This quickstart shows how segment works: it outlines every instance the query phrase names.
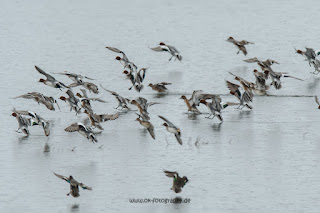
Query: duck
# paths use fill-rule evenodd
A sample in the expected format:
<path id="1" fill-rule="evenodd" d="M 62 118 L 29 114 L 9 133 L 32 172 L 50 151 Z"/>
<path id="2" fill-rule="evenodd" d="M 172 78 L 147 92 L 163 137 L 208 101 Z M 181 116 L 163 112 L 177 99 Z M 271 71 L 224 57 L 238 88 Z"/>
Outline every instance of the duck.
<path id="1" fill-rule="evenodd" d="M 311 65 L 317 56 L 315 52 L 312 48 L 307 48 L 306 46 L 306 51 L 298 50 L 296 50 L 296 54 L 297 53 L 303 56 L 304 56 L 305 60 L 309 62 L 309 66 L 311 67 Z"/>
<path id="2" fill-rule="evenodd" d="M 167 85 L 171 85 L 171 83 L 165 82 L 159 82 L 161 83 L 157 83 L 155 84 L 149 83 L 149 85 L 147 86 L 151 87 L 151 88 L 159 93 L 162 93 L 167 91 L 168 90 L 166 86 Z"/>
<path id="3" fill-rule="evenodd" d="M 84 89 L 80 89 L 81 93 L 82 91 L 82 96 L 80 93 L 76 93 L 76 95 L 78 98 L 78 100 L 83 104 L 81 105 L 83 109 L 93 112 L 93 110 L 92 110 L 90 101 L 96 101 L 104 103 L 105 103 L 107 102 L 99 98 L 89 98 L 87 94 L 87 91 Z"/>
<path id="4" fill-rule="evenodd" d="M 68 103 L 70 107 L 70 111 L 74 110 L 76 113 L 76 115 L 80 113 L 81 113 L 81 109 L 78 105 L 79 101 L 79 99 L 75 97 L 74 93 L 69 89 L 68 88 L 67 92 L 66 92 L 69 97 L 70 98 L 67 98 L 63 96 L 59 97 L 61 98 L 58 98 Z"/>
<path id="5" fill-rule="evenodd" d="M 94 92 L 92 93 L 97 94 L 99 93 L 99 89 L 98 86 L 93 83 L 89 82 L 84 82 L 78 83 L 80 82 L 75 82 L 73 83 L 69 85 L 68 84 L 68 88 L 73 88 L 78 86 L 82 86 L 86 89 L 90 91 L 88 92 Z"/>
<path id="6" fill-rule="evenodd" d="M 27 135 L 28 137 L 30 134 L 28 127 L 29 126 L 31 126 L 31 120 L 30 118 L 28 119 L 22 116 L 17 112 L 13 112 L 12 115 L 14 117 L 17 119 L 19 126 L 17 130 L 15 131 L 19 133 L 19 130 L 23 131 L 21 132 Z"/>
<path id="7" fill-rule="evenodd" d="M 221 105 L 221 99 L 219 95 L 218 95 L 213 98 L 212 97 L 212 102 L 210 103 L 203 99 L 200 100 L 200 104 L 201 103 L 205 105 L 206 105 L 210 112 L 209 116 L 205 118 L 210 118 L 211 114 L 213 116 L 212 119 L 216 116 L 222 123 L 223 121 L 223 117 L 222 119 L 221 110 L 224 108 Z M 227 106 L 229 105 L 225 105 L 225 107 Z"/>
<path id="8" fill-rule="evenodd" d="M 130 91 L 133 87 L 137 92 L 141 92 L 141 91 L 144 87 L 142 83 L 145 78 L 145 76 L 147 68 L 142 68 L 138 70 L 140 71 L 126 71 L 128 70 L 123 71 L 124 75 L 125 73 L 128 80 L 129 79 L 131 81 L 132 85 L 129 89 Z"/>
<path id="9" fill-rule="evenodd" d="M 67 88 L 67 86 L 61 82 L 57 81 L 54 77 L 48 74 L 40 68 L 36 66 L 35 65 L 35 69 L 41 74 L 45 75 L 46 77 L 46 79 L 42 79 L 42 78 L 38 81 L 41 82 L 48 86 L 55 88 L 57 88 L 61 90 L 61 88 Z"/>
<path id="10" fill-rule="evenodd" d="M 236 46 L 238 47 L 239 51 L 237 53 L 238 55 L 240 51 L 243 52 L 244 55 L 247 55 L 247 51 L 245 47 L 245 45 L 252 44 L 253 44 L 255 43 L 244 40 L 238 41 L 233 38 L 234 37 L 229 37 L 227 40 L 227 41 L 232 43 Z"/>
<path id="11" fill-rule="evenodd" d="M 135 121 L 138 121 L 142 126 L 146 128 L 153 139 L 155 139 L 154 127 L 149 121 L 145 121 L 140 119 L 140 118 L 142 116 L 138 115 L 139 117 L 135 119 L 137 120 Z"/>
<path id="12" fill-rule="evenodd" d="M 56 103 L 60 111 L 60 108 L 56 100 L 51 96 L 49 97 L 42 94 L 38 92 L 29 92 L 29 93 L 15 97 L 14 99 L 18 98 L 31 99 L 35 101 L 39 104 L 43 104 L 44 105 L 50 110 L 55 111 L 54 103 L 55 105 Z"/>
<path id="13" fill-rule="evenodd" d="M 110 120 L 114 120 L 118 118 L 119 117 L 119 113 L 113 114 L 104 114 L 98 115 L 94 113 L 87 110 L 85 110 L 84 113 L 86 113 L 88 116 L 90 120 L 92 126 L 96 127 L 101 130 L 104 130 L 100 123 L 103 122 Z"/>
<path id="14" fill-rule="evenodd" d="M 63 72 L 55 73 L 54 74 L 66 75 L 65 76 L 69 77 L 72 81 L 76 83 L 81 83 L 79 84 L 83 83 L 83 79 L 85 78 L 91 80 L 95 80 L 95 79 L 85 76 L 79 74 L 73 73 L 66 71 Z"/>
<path id="15" fill-rule="evenodd" d="M 190 98 L 191 99 L 187 99 L 185 95 L 183 95 L 179 98 L 184 100 L 186 105 L 187 105 L 188 111 L 189 112 L 191 112 L 195 114 L 201 114 L 201 113 L 197 108 L 198 105 L 199 107 L 200 101 L 201 99 L 205 99 L 205 100 L 213 97 L 213 94 L 206 94 L 202 91 L 204 90 L 194 90 Z"/>
<path id="16" fill-rule="evenodd" d="M 61 179 L 67 181 L 70 185 L 70 192 L 66 195 L 69 196 L 70 194 L 74 197 L 78 197 L 80 196 L 79 191 L 79 186 L 83 189 L 88 190 L 92 190 L 92 188 L 82 183 L 80 183 L 77 181 L 70 175 L 69 178 L 65 176 L 60 175 L 53 172 L 55 176 L 56 176 Z"/>
<path id="17" fill-rule="evenodd" d="M 182 56 L 181 56 L 179 51 L 173 46 L 169 45 L 164 44 L 166 43 L 161 42 L 160 41 L 159 46 L 152 48 L 150 48 L 151 50 L 159 52 L 164 52 L 162 51 L 169 52 L 171 54 L 171 58 L 170 56 L 169 61 L 171 61 L 171 60 L 174 56 L 176 61 L 177 59 L 182 62 Z"/>
<path id="18" fill-rule="evenodd" d="M 106 91 L 112 94 L 116 99 L 118 102 L 118 106 L 114 109 L 119 109 L 117 108 L 121 107 L 121 109 L 125 109 L 130 110 L 132 109 L 128 106 L 128 103 L 131 101 L 127 98 L 125 98 L 121 96 L 117 93 L 113 91 L 106 89 L 100 84 L 101 88 L 102 88 Z"/>
<path id="19" fill-rule="evenodd" d="M 93 132 L 91 128 L 84 125 L 83 123 L 77 122 L 72 124 L 63 130 L 65 130 L 67 132 L 73 132 L 78 131 L 81 135 L 85 136 L 88 140 L 90 140 L 94 143 L 98 142 L 97 137 L 96 139 L 96 134 L 102 133 L 100 132 Z"/>
<path id="20" fill-rule="evenodd" d="M 256 81 L 256 83 L 255 84 L 257 89 L 263 90 L 267 90 L 269 89 L 269 85 L 266 84 L 266 80 L 268 79 L 268 75 L 263 72 L 259 72 L 258 70 L 254 69 L 253 71 Z"/>
<path id="21" fill-rule="evenodd" d="M 162 124 L 164 125 L 162 126 L 165 126 L 166 130 L 169 132 L 174 134 L 176 138 L 178 143 L 181 145 L 182 145 L 181 133 L 180 128 L 176 127 L 174 124 L 164 117 L 159 115 L 158 114 L 159 118 L 160 118 L 166 122 Z"/>
<path id="22" fill-rule="evenodd" d="M 114 59 L 117 60 L 122 64 L 125 69 L 128 68 L 133 71 L 136 70 L 137 70 L 137 66 L 132 62 L 130 62 L 125 53 L 122 51 L 118 49 L 113 47 L 109 47 L 107 46 L 106 48 L 112 51 L 117 53 L 121 53 L 122 54 L 122 58 L 119 56 L 118 56 Z"/>
<path id="23" fill-rule="evenodd" d="M 281 77 L 292 78 L 297 80 L 304 81 L 304 80 L 287 74 L 286 72 L 279 72 L 269 71 L 271 72 L 265 71 L 265 73 L 268 72 L 270 76 L 272 81 L 271 85 L 273 85 L 276 90 L 278 90 L 282 88 L 282 86 Z"/>
<path id="24" fill-rule="evenodd" d="M 30 116 L 32 119 L 28 121 L 29 125 L 30 126 L 42 124 L 41 125 L 44 131 L 46 137 L 50 135 L 50 126 L 49 122 L 44 119 L 38 114 L 34 112 L 30 111 L 19 110 L 14 109 L 13 111 L 17 114 L 21 115 Z"/>
<path id="25" fill-rule="evenodd" d="M 230 90 L 230 94 L 231 94 L 238 98 L 240 101 L 239 107 L 242 106 L 241 110 L 242 109 L 244 108 L 242 107 L 246 107 L 250 109 L 254 109 L 253 108 L 250 104 L 250 101 L 251 103 L 253 99 L 253 95 L 249 87 L 243 85 L 244 91 L 242 94 L 240 91 L 240 86 L 236 84 L 229 82 L 231 81 L 226 81 L 226 84 L 229 90 Z"/>
<path id="26" fill-rule="evenodd" d="M 171 189 L 172 190 L 176 193 L 180 193 L 182 190 L 182 189 L 188 181 L 188 178 L 186 176 L 180 177 L 178 173 L 179 172 L 173 172 L 165 170 L 164 171 L 165 175 L 168 177 L 173 178 L 173 185 Z"/>
<path id="27" fill-rule="evenodd" d="M 149 121 L 150 119 L 149 115 L 147 114 L 149 114 L 146 109 L 147 108 L 143 108 L 140 103 L 139 104 L 136 100 L 132 100 L 130 103 L 136 106 L 138 109 L 140 113 L 140 115 L 144 122 L 145 121 Z"/>
<path id="28" fill-rule="evenodd" d="M 260 60 L 256 57 L 252 58 L 251 58 L 243 60 L 244 61 L 248 63 L 256 63 L 263 66 L 264 67 L 268 67 L 274 64 L 280 64 L 280 63 L 272 59 L 267 59 L 264 61 Z"/>

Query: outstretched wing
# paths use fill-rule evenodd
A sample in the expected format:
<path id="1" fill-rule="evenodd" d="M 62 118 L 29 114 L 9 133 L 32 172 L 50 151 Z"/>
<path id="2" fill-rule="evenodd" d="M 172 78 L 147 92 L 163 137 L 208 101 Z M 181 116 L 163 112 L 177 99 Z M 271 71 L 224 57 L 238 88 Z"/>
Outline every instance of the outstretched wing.
<path id="1" fill-rule="evenodd" d="M 122 53 L 122 51 L 118 49 L 113 47 L 109 47 L 107 46 L 106 48 L 114 52 L 118 53 Z"/>
<path id="2" fill-rule="evenodd" d="M 160 85 L 171 85 L 172 83 L 165 82 L 161 82 L 161 83 L 158 84 Z"/>
<path id="3" fill-rule="evenodd" d="M 159 117 L 160 118 L 166 122 L 169 126 L 177 128 L 176 127 L 172 122 L 171 122 L 162 116 L 158 115 Z"/>
<path id="4" fill-rule="evenodd" d="M 316 54 L 314 50 L 311 48 L 306 48 L 305 56 L 306 54 L 306 56 L 311 58 L 314 59 L 316 58 Z"/>
<path id="5" fill-rule="evenodd" d="M 299 78 L 288 75 L 283 75 L 283 77 L 289 77 L 297 80 L 304 81 L 304 80 Z"/>
<path id="6" fill-rule="evenodd" d="M 179 144 L 182 145 L 182 143 L 181 136 L 177 134 L 175 134 L 175 136 Z"/>
<path id="7" fill-rule="evenodd" d="M 230 93 L 234 95 L 239 99 L 240 99 L 241 95 L 240 90 L 239 92 L 239 88 L 240 86 L 236 84 L 232 83 L 228 81 L 226 81 L 227 86 L 230 91 Z"/>
<path id="8" fill-rule="evenodd" d="M 36 70 L 40 73 L 46 76 L 49 81 L 55 81 L 55 78 L 52 76 L 48 74 L 41 69 L 39 67 L 35 66 Z"/>
<path id="9" fill-rule="evenodd" d="M 71 88 L 76 87 L 82 85 L 80 83 L 76 82 L 75 82 L 71 84 L 66 87 Z"/>
<path id="10" fill-rule="evenodd" d="M 165 170 L 164 171 L 165 175 L 168 177 L 172 177 L 173 178 L 178 176 L 179 174 L 177 172 L 173 172 Z"/>
<path id="11" fill-rule="evenodd" d="M 102 84 L 100 84 L 101 88 L 102 88 L 108 92 L 115 96 L 119 96 L 119 94 L 113 91 L 107 89 L 102 86 Z"/>
<path id="12" fill-rule="evenodd" d="M 82 183 L 79 183 L 79 186 L 86 190 L 92 190 L 92 188 Z"/>
<path id="13" fill-rule="evenodd" d="M 160 52 L 161 51 L 166 51 L 160 46 L 156 46 L 158 47 L 150 48 L 151 50 Z"/>
<path id="14" fill-rule="evenodd" d="M 74 132 L 79 130 L 80 129 L 78 123 L 74 123 L 72 124 L 66 128 L 65 127 L 65 131 L 70 132 Z"/>
<path id="15" fill-rule="evenodd" d="M 251 63 L 262 62 L 256 57 L 252 58 L 251 58 L 244 60 L 242 60 L 248 63 Z"/>
<path id="16" fill-rule="evenodd" d="M 55 176 L 56 176 L 61 179 L 67 181 L 69 183 L 70 183 L 70 179 L 64 176 L 57 174 L 53 172 Z"/>
<path id="17" fill-rule="evenodd" d="M 114 120 L 118 118 L 120 114 L 118 113 L 114 114 L 107 114 L 99 115 L 102 121 Z"/>

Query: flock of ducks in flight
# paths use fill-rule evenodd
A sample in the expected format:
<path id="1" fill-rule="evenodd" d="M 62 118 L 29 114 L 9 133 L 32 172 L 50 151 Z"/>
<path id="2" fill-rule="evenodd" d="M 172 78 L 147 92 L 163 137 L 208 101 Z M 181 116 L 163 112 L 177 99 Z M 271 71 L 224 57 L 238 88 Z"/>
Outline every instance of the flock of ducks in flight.
<path id="1" fill-rule="evenodd" d="M 279 63 L 273 59 L 261 60 L 255 57 L 243 60 L 248 63 L 257 63 L 261 70 L 254 69 L 253 74 L 255 78 L 255 82 L 248 81 L 241 77 L 229 72 L 239 84 L 230 81 L 226 81 L 226 85 L 230 93 L 236 97 L 237 102 L 222 102 L 220 95 L 205 93 L 201 90 L 195 90 L 189 99 L 184 94 L 180 97 L 185 103 L 187 107 L 188 113 L 197 114 L 202 114 L 197 107 L 202 104 L 208 108 L 209 114 L 206 118 L 212 118 L 216 117 L 223 123 L 222 110 L 229 106 L 237 106 L 241 109 L 245 107 L 252 110 L 252 103 L 254 95 L 268 95 L 268 90 L 272 86 L 277 90 L 282 89 L 281 78 L 291 78 L 303 81 L 301 79 L 291 76 L 286 73 L 274 71 L 271 66 Z M 90 104 L 96 101 L 104 103 L 105 101 L 99 98 L 88 97 L 87 91 L 97 94 L 100 92 L 99 87 L 94 83 L 85 81 L 85 79 L 92 80 L 96 80 L 89 77 L 74 73 L 67 72 L 53 73 L 67 77 L 74 82 L 69 85 L 67 85 L 59 81 L 54 77 L 47 73 L 37 66 L 34 67 L 38 72 L 47 78 L 38 80 L 43 84 L 66 92 L 67 96 L 60 96 L 59 99 L 67 103 L 70 107 L 70 111 L 74 111 L 77 115 L 83 112 L 87 115 L 91 125 L 79 122 L 70 124 L 65 130 L 67 132 L 77 132 L 79 133 L 94 143 L 98 143 L 97 134 L 101 133 L 104 129 L 100 123 L 115 120 L 121 116 L 119 112 L 112 114 L 95 114 Z M 142 127 L 146 128 L 154 140 L 155 138 L 154 127 L 150 121 L 150 117 L 147 108 L 159 102 L 148 102 L 146 98 L 141 97 L 131 100 L 120 95 L 116 92 L 107 89 L 100 84 L 100 88 L 111 94 L 118 102 L 116 109 L 122 111 L 131 111 L 131 105 L 135 106 L 139 112 L 136 119 Z M 130 82 L 131 86 L 129 90 L 133 89 L 139 92 L 145 88 L 143 84 L 146 74 L 147 68 L 142 68 L 138 69 L 137 65 L 130 61 L 124 52 L 116 48 L 107 46 L 106 48 L 111 51 L 122 55 L 122 57 L 116 56 L 115 60 L 118 60 L 124 69 L 123 73 Z M 16 133 L 20 131 L 28 136 L 30 134 L 29 127 L 34 126 L 41 126 L 46 136 L 50 136 L 50 122 L 46 120 L 38 114 L 32 111 L 18 110 L 14 108 L 11 115 L 17 119 L 19 127 Z M 38 103 L 43 105 L 48 109 L 54 111 L 56 106 L 61 110 L 56 99 L 37 92 L 29 92 L 14 98 L 31 99 Z M 296 50 L 296 53 L 301 54 L 310 65 L 314 67 L 313 75 L 320 73 L 320 62 L 317 58 L 320 52 L 306 47 L 306 51 Z M 70 191 L 67 195 L 71 194 L 74 198 L 80 196 L 79 191 L 79 186 L 83 189 L 92 190 L 92 188 L 75 180 L 72 176 L 67 177 L 54 173 L 57 177 L 66 181 L 70 184 Z M 188 181 L 187 176 L 180 177 L 178 172 L 164 171 L 165 175 L 173 179 L 173 185 L 171 189 L 178 194 Z M 168 52 L 171 56 L 168 61 L 173 59 L 181 61 L 182 57 L 179 51 L 174 47 L 161 42 L 158 46 L 149 49 L 158 52 Z M 183 145 L 180 128 L 175 125 L 162 115 L 158 117 L 164 121 L 163 125 L 167 131 L 173 134 L 180 145 Z M 237 41 L 232 36 L 226 40 L 236 46 L 238 50 L 237 54 L 241 52 L 245 55 L 247 55 L 246 45 L 255 44 L 245 40 Z M 154 83 L 156 84 L 149 83 L 148 86 L 153 90 L 159 93 L 166 93 L 168 90 L 167 86 L 172 84 L 167 82 Z M 75 87 L 79 87 L 82 94 L 78 93 L 74 94 L 72 90 Z M 319 100 L 316 95 L 315 99 L 320 108 Z M 99 128 L 99 132 L 94 130 Z M 271 82 L 267 83 L 270 78 Z"/>

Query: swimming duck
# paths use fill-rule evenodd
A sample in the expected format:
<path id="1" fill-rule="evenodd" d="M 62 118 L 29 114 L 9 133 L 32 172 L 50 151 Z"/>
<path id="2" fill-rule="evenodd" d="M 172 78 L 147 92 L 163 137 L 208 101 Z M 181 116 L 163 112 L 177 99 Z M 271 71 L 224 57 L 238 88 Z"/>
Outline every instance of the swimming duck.
<path id="1" fill-rule="evenodd" d="M 245 56 L 246 54 L 247 56 L 247 51 L 245 47 L 245 45 L 251 44 L 255 44 L 251 42 L 249 42 L 245 40 L 238 41 L 233 38 L 234 37 L 229 37 L 227 40 L 227 41 L 232 43 L 236 46 L 238 47 L 239 51 L 237 53 L 238 55 L 241 50 Z"/>
<path id="2" fill-rule="evenodd" d="M 173 178 L 173 185 L 171 189 L 172 190 L 176 193 L 180 193 L 182 190 L 182 189 L 188 181 L 188 178 L 186 176 L 180 177 L 178 173 L 176 172 L 167 171 L 165 170 L 164 172 L 167 177 L 169 177 Z"/>
<path id="3" fill-rule="evenodd" d="M 94 80 L 96 79 L 89 78 L 89 77 L 78 74 L 67 72 L 69 71 L 64 71 L 66 72 L 58 73 L 54 73 L 57 74 L 64 75 L 70 78 L 73 82 L 77 83 L 81 83 L 79 84 L 83 83 L 83 79 L 85 78 L 90 80 Z"/>
<path id="4" fill-rule="evenodd" d="M 160 118 L 166 122 L 162 124 L 164 125 L 162 126 L 165 126 L 167 131 L 174 134 L 179 144 L 182 145 L 181 134 L 180 128 L 177 127 L 172 123 L 168 120 L 162 116 L 159 115 L 159 119 Z"/>
<path id="5" fill-rule="evenodd" d="M 78 105 L 79 101 L 78 98 L 75 97 L 73 92 L 69 89 L 68 89 L 66 93 L 68 94 L 69 98 L 67 98 L 63 96 L 60 97 L 60 99 L 68 103 L 70 107 L 70 111 L 72 111 L 72 108 L 76 113 L 77 114 L 81 113 L 81 112 L 80 108 L 81 109 Z"/>
<path id="6" fill-rule="evenodd" d="M 154 127 L 153 126 L 149 121 L 145 121 L 140 119 L 141 117 L 142 116 L 138 115 L 140 117 L 136 118 L 136 121 L 139 121 L 140 124 L 147 129 L 153 139 L 155 139 Z"/>
<path id="7" fill-rule="evenodd" d="M 19 115 L 24 115 L 29 116 L 33 119 L 28 120 L 29 126 L 37 125 L 41 124 L 41 125 L 43 128 L 44 132 L 46 136 L 49 136 L 50 134 L 49 122 L 42 118 L 41 116 L 34 112 L 30 111 L 25 111 L 21 110 L 17 111 L 18 110 L 14 109 L 13 112 Z"/>
<path id="8" fill-rule="evenodd" d="M 70 194 L 74 197 L 78 197 L 80 196 L 79 191 L 79 186 L 84 189 L 87 190 L 92 190 L 92 188 L 82 183 L 80 183 L 77 181 L 70 175 L 69 178 L 55 173 L 53 172 L 55 176 L 56 176 L 61 179 L 67 181 L 70 185 L 70 192 L 66 195 L 69 196 Z"/>
<path id="9" fill-rule="evenodd" d="M 45 75 L 47 79 L 42 79 L 42 78 L 38 81 L 41 82 L 48 86 L 55 88 L 59 88 L 61 91 L 61 88 L 67 88 L 67 86 L 61 82 L 57 81 L 54 77 L 48 74 L 41 69 L 39 67 L 35 66 L 36 70 L 41 74 Z"/>
<path id="10" fill-rule="evenodd" d="M 152 48 L 150 48 L 151 50 L 159 52 L 166 51 L 164 52 L 169 52 L 171 55 L 170 59 L 168 60 L 171 61 L 172 57 L 175 57 L 175 61 L 177 58 L 180 62 L 182 60 L 182 56 L 181 56 L 179 51 L 174 47 L 170 45 L 166 45 L 165 43 L 161 42 L 160 41 L 159 46 Z"/>
<path id="11" fill-rule="evenodd" d="M 102 133 L 100 132 L 96 132 L 92 131 L 92 129 L 79 122 L 72 124 L 66 128 L 65 127 L 65 131 L 69 132 L 73 132 L 77 131 L 82 135 L 86 137 L 87 139 L 92 141 L 93 142 L 98 142 L 97 137 L 96 139 L 96 134 Z"/>
<path id="12" fill-rule="evenodd" d="M 50 110 L 55 111 L 54 104 L 57 104 L 57 105 L 60 111 L 60 108 L 57 102 L 53 97 L 44 96 L 43 94 L 36 92 L 29 92 L 29 93 L 19 96 L 18 96 L 13 99 L 20 98 L 31 99 L 35 101 L 39 104 L 43 104 L 44 105 Z"/>
<path id="13" fill-rule="evenodd" d="M 149 83 L 149 84 L 148 86 L 152 88 L 154 90 L 160 93 L 166 92 L 168 90 L 166 86 L 167 85 L 171 85 L 171 83 L 163 82 L 155 84 Z"/>
<path id="14" fill-rule="evenodd" d="M 101 88 L 102 88 L 113 95 L 117 100 L 118 102 L 118 106 L 114 109 L 119 109 L 117 108 L 121 107 L 121 109 L 127 108 L 125 109 L 131 110 L 129 106 L 128 107 L 128 102 L 129 104 L 130 100 L 121 96 L 117 93 L 113 91 L 106 89 L 100 84 Z"/>
<path id="15" fill-rule="evenodd" d="M 131 63 L 127 57 L 124 52 L 116 48 L 110 47 L 107 46 L 106 48 L 112 51 L 117 53 L 121 53 L 123 57 L 122 58 L 118 56 L 114 59 L 117 60 L 124 66 L 124 69 L 128 68 L 133 71 L 136 70 L 137 70 L 137 66 L 132 62 Z"/>
<path id="16" fill-rule="evenodd" d="M 16 132 L 20 132 L 18 131 L 20 130 L 28 136 L 29 136 L 30 132 L 29 131 L 28 126 L 31 126 L 31 120 L 30 118 L 28 119 L 22 116 L 20 116 L 22 115 L 16 112 L 13 112 L 12 115 L 14 117 L 17 119 L 19 126 L 17 130 L 16 131 Z"/>

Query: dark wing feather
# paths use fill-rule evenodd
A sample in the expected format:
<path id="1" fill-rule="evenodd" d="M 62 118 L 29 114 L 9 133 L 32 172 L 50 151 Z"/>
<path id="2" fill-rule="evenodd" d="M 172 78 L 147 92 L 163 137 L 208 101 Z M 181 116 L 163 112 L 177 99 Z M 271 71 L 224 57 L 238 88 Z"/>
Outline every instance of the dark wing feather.
<path id="1" fill-rule="evenodd" d="M 39 67 L 35 66 L 36 70 L 40 73 L 46 76 L 49 81 L 55 81 L 55 78 L 52 76 L 48 74 L 41 69 Z"/>
<path id="2" fill-rule="evenodd" d="M 53 172 L 55 176 L 56 176 L 61 179 L 67 181 L 69 183 L 70 183 L 70 179 L 64 176 L 57 174 Z"/>

